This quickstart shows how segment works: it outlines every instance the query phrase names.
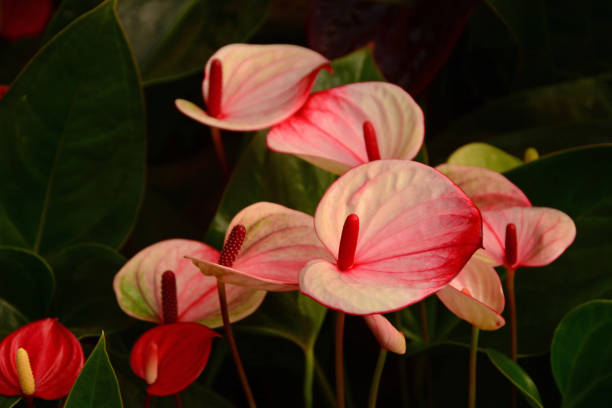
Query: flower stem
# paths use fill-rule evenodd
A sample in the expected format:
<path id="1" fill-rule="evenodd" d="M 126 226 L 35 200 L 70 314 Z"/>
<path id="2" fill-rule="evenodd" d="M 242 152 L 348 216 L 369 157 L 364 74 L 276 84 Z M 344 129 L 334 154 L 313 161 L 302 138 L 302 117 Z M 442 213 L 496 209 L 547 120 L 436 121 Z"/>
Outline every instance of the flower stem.
<path id="1" fill-rule="evenodd" d="M 332 387 L 330 385 L 326 375 L 320 364 L 314 356 L 314 368 L 316 377 L 322 389 L 328 403 L 328 406 L 333 407 L 335 406 L 335 398 Z"/>
<path id="2" fill-rule="evenodd" d="M 229 167 L 227 161 L 224 147 L 222 141 L 220 130 L 219 128 L 213 127 L 211 125 L 210 129 L 213 143 L 216 154 L 219 161 L 224 174 L 226 180 L 229 180 Z"/>
<path id="3" fill-rule="evenodd" d="M 313 404 L 313 382 L 315 369 L 315 365 L 314 352 L 313 348 L 308 348 L 305 352 L 305 370 L 303 387 L 304 399 L 304 404 L 305 408 L 312 408 Z"/>
<path id="4" fill-rule="evenodd" d="M 376 365 L 374 372 L 370 390 L 368 408 L 376 408 L 379 387 L 380 381 L 385 363 L 387 355 L 387 350 L 381 347 Z"/>
<path id="5" fill-rule="evenodd" d="M 345 313 L 341 311 L 337 311 L 336 320 L 335 343 L 335 363 L 336 385 L 336 402 L 337 408 L 344 408 L 345 406 L 344 374 L 343 359 L 343 339 L 344 329 Z"/>
<path id="6" fill-rule="evenodd" d="M 225 332 L 228 340 L 229 348 L 239 375 L 242 386 L 250 408 L 255 408 L 256 406 L 253 394 L 249 385 L 244 368 L 241 361 L 231 327 L 228 310 L 226 294 L 225 288 L 225 284 L 222 278 L 218 278 L 217 284 L 220 303 Z"/>
<path id="7" fill-rule="evenodd" d="M 423 342 L 428 343 L 430 341 L 428 332 L 427 315 L 427 314 L 425 302 L 424 300 L 420 302 L 419 301 L 419 305 L 421 324 Z"/>
<path id="8" fill-rule="evenodd" d="M 478 349 L 479 328 L 475 326 L 472 326 L 472 336 L 470 348 L 469 361 L 469 377 L 468 400 L 468 408 L 475 408 L 476 402 L 476 374 L 477 364 L 476 366 Z"/>
<path id="9" fill-rule="evenodd" d="M 151 404 L 151 395 L 148 393 L 146 393 L 145 398 L 144 404 L 144 408 L 150 408 Z"/>
<path id="10" fill-rule="evenodd" d="M 183 406 L 182 401 L 180 396 L 180 392 L 177 392 L 175 395 L 175 399 L 176 407 L 179 408 L 183 408 Z"/>
<path id="11" fill-rule="evenodd" d="M 25 397 L 27 405 L 27 408 L 32 408 L 34 407 L 33 400 L 33 396 L 31 395 L 29 395 Z"/>
<path id="12" fill-rule="evenodd" d="M 511 340 L 511 359 L 515 362 L 517 362 L 518 351 L 517 336 L 517 315 L 516 311 L 515 288 L 514 286 L 515 270 L 507 267 L 506 284 L 507 294 L 509 305 Z M 517 395 L 515 386 L 511 384 L 511 393 L 510 397 L 511 407 L 513 408 L 517 406 Z"/>

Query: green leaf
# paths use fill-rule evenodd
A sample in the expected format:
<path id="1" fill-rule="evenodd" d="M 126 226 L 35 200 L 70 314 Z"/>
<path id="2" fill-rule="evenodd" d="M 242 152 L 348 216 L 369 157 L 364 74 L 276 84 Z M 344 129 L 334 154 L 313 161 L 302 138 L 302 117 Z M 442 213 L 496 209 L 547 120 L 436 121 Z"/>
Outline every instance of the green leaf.
<path id="1" fill-rule="evenodd" d="M 0 408 L 11 408 L 15 406 L 20 402 L 22 398 L 20 397 L 10 397 L 0 396 Z"/>
<path id="2" fill-rule="evenodd" d="M 490 360 L 495 366 L 506 378 L 512 382 L 523 395 L 530 406 L 536 408 L 542 408 L 543 406 L 537 387 L 529 376 L 519 365 L 503 354 L 493 349 L 486 350 L 486 352 Z"/>
<path id="3" fill-rule="evenodd" d="M 101 0 L 62 0 L 60 5 L 55 12 L 52 18 L 49 22 L 45 30 L 43 38 L 43 43 L 49 40 L 60 31 L 77 18 L 86 12 L 92 9 L 101 3 Z"/>
<path id="4" fill-rule="evenodd" d="M 0 297 L 15 308 L 29 320 L 33 320 L 45 317 L 54 294 L 55 283 L 53 273 L 49 265 L 41 258 L 34 253 L 25 249 L 0 246 Z"/>
<path id="5" fill-rule="evenodd" d="M 202 70 L 207 59 L 219 48 L 230 43 L 246 42 L 263 22 L 267 14 L 269 4 L 269 0 L 228 0 L 224 1 L 204 0 L 157 0 L 153 1 L 135 0 L 120 0 L 118 8 L 118 12 L 140 66 L 143 78 L 146 83 L 162 81 L 186 74 Z"/>
<path id="6" fill-rule="evenodd" d="M 486 168 L 492 170 L 499 172 L 505 172 L 523 164 L 521 160 L 495 147 L 485 143 L 470 143 L 459 148 L 448 158 L 447 163 Z"/>
<path id="7" fill-rule="evenodd" d="M 27 317 L 25 316 L 12 305 L 0 298 L 0 339 L 4 337 L 24 325 L 28 323 Z"/>
<path id="8" fill-rule="evenodd" d="M 96 346 L 88 358 L 67 399 L 65 404 L 65 408 L 121 408 L 123 407 L 117 378 L 109 359 L 106 349 L 106 345 L 104 333 L 103 332 Z"/>
<path id="9" fill-rule="evenodd" d="M 0 244 L 24 247 L 39 253 L 48 254 L 71 244 L 90 241 L 118 247 L 124 242 L 135 221 L 144 189 L 146 147 L 143 102 L 137 74 L 128 45 L 117 22 L 112 1 L 106 1 L 98 7 L 76 20 L 44 46 L 20 74 L 0 103 L 0 121 L 3 133 L 0 139 L 0 171 L 3 187 L 0 192 Z"/>
<path id="10" fill-rule="evenodd" d="M 567 314 L 560 323 L 554 334 L 551 349 L 551 364 L 554 377 L 558 387 L 563 397 L 563 407 L 602 407 L 612 405 L 612 396 L 609 391 L 612 387 L 612 345 L 609 340 L 612 336 L 612 300 L 594 300 L 578 307 Z"/>
<path id="11" fill-rule="evenodd" d="M 278 203 L 297 210 L 313 214 L 320 199 L 330 184 L 335 180 L 336 176 L 320 169 L 294 156 L 269 151 L 266 146 L 266 131 L 256 133 L 235 167 L 221 202 L 206 236 L 206 241 L 219 247 L 222 245 L 226 229 L 234 215 L 247 206 L 259 201 L 268 201 Z M 366 47 L 333 61 L 331 65 L 334 72 L 333 76 L 324 70 L 320 73 L 314 88 L 320 90 L 354 82 L 372 80 L 382 80 L 382 77 L 374 64 L 371 49 Z"/>
<path id="12" fill-rule="evenodd" d="M 118 306 L 113 290 L 113 280 L 115 275 L 125 262 L 125 258 L 111 248 L 98 244 L 80 244 L 66 248 L 49 259 L 55 273 L 57 285 L 53 307 L 54 315 L 58 316 L 64 324 L 77 331 L 82 332 L 98 333 L 103 329 L 108 333 L 128 325 L 132 322 Z"/>
<path id="13" fill-rule="evenodd" d="M 574 220 L 577 230 L 576 239 L 560 258 L 547 266 L 539 268 L 519 268 L 516 273 L 515 283 L 518 325 L 519 355 L 548 352 L 554 329 L 567 312 L 586 301 L 598 298 L 608 298 L 612 296 L 612 269 L 610 259 L 612 251 L 612 241 L 607 238 L 612 228 L 612 185 L 608 177 L 612 172 L 612 144 L 576 149 L 544 157 L 510 171 L 505 175 L 524 192 L 534 205 L 555 208 L 565 212 Z M 507 325 L 501 329 L 482 337 L 482 343 L 498 349 L 508 349 L 509 330 Z"/>

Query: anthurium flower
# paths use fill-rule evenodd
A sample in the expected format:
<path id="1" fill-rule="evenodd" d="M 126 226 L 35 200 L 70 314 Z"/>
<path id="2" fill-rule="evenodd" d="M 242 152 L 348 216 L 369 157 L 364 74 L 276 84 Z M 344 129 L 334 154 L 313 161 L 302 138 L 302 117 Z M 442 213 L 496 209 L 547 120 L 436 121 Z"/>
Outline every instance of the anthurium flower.
<path id="1" fill-rule="evenodd" d="M 441 289 L 457 275 L 481 243 L 481 219 L 478 209 L 458 187 L 438 171 L 420 163 L 400 160 L 379 160 L 353 168 L 338 179 L 327 191 L 318 206 L 314 217 L 316 233 L 336 262 L 320 259 L 309 262 L 299 275 L 300 291 L 324 305 L 350 314 L 365 315 L 396 310 L 412 304 Z"/>
<path id="2" fill-rule="evenodd" d="M 237 250 L 231 267 L 224 265 L 216 259 L 207 259 L 193 255 L 191 258 L 204 274 L 214 276 L 223 276 L 226 283 L 271 291 L 284 291 L 299 289 L 298 274 L 307 262 L 315 258 L 329 256 L 314 232 L 312 216 L 274 203 L 266 202 L 259 202 L 245 208 L 234 217 L 228 227 L 225 240 L 227 246 L 232 231 L 238 226 L 245 229 L 244 241 Z"/>
<path id="3" fill-rule="evenodd" d="M 182 239 L 171 239 L 154 244 L 140 251 L 121 268 L 114 280 L 114 288 L 118 303 L 122 310 L 132 317 L 156 323 L 164 323 L 164 305 L 162 293 L 162 282 L 164 273 L 171 271 L 175 277 L 176 305 L 176 322 L 197 322 L 212 327 L 222 326 L 222 321 L 217 289 L 217 279 L 202 274 L 185 256 L 192 256 L 212 261 L 219 259 L 219 251 L 200 242 Z M 227 292 L 230 320 L 236 321 L 253 313 L 264 299 L 265 292 L 237 286 L 227 285 Z"/>
<path id="4" fill-rule="evenodd" d="M 324 57 L 309 49 L 293 45 L 268 45 L 232 44 L 221 48 L 207 61 L 204 71 L 203 96 L 207 107 L 207 111 L 188 101 L 180 99 L 176 100 L 175 105 L 182 113 L 203 124 L 223 129 L 241 131 L 259 130 L 269 127 L 289 117 L 303 105 L 309 94 L 318 73 L 322 68 L 328 67 L 329 61 Z"/>
<path id="5" fill-rule="evenodd" d="M 0 99 L 2 99 L 4 95 L 8 92 L 9 86 L 4 85 L 0 85 Z"/>
<path id="6" fill-rule="evenodd" d="M 202 372 L 208 360 L 211 349 L 213 338 L 220 337 L 216 332 L 198 323 L 181 322 L 172 324 L 157 326 L 147 331 L 137 340 L 132 349 L 130 357 L 130 365 L 135 374 L 147 382 L 147 393 L 156 396 L 165 396 L 175 394 L 189 386 Z"/>
<path id="7" fill-rule="evenodd" d="M 500 279 L 494 268 L 484 260 L 474 255 L 456 277 L 445 287 L 436 293 L 436 294 L 448 309 L 462 319 L 467 321 L 477 328 L 484 330 L 494 330 L 503 326 L 506 322 L 501 316 L 505 302 L 503 291 Z"/>
<path id="8" fill-rule="evenodd" d="M 0 395 L 11 396 L 21 396 L 30 400 L 34 397 L 49 400 L 59 399 L 67 395 L 70 391 L 84 364 L 84 357 L 82 347 L 75 336 L 55 318 L 46 318 L 26 325 L 5 337 L 0 343 Z"/>
<path id="9" fill-rule="evenodd" d="M 377 159 L 404 159 L 409 160 L 415 157 L 423 144 L 424 132 L 424 120 L 422 111 L 416 102 L 401 88 L 393 84 L 382 82 L 362 82 L 330 89 L 312 94 L 304 106 L 288 119 L 273 127 L 267 135 L 267 144 L 270 149 L 278 152 L 294 154 L 315 165 L 333 173 L 340 174 L 355 166 Z"/>
<path id="10" fill-rule="evenodd" d="M 443 164 L 436 167 L 440 172 L 445 174 L 459 186 L 472 200 L 481 211 L 486 211 L 512 207 L 527 207 L 531 206 L 530 201 L 520 189 L 501 174 L 494 171 L 482 168 L 452 164 Z"/>
<path id="11" fill-rule="evenodd" d="M 53 11 L 53 0 L 2 0 L 0 3 L 0 37 L 6 38 L 10 41 L 16 41 L 23 38 L 35 36 L 42 32 L 46 25 Z"/>

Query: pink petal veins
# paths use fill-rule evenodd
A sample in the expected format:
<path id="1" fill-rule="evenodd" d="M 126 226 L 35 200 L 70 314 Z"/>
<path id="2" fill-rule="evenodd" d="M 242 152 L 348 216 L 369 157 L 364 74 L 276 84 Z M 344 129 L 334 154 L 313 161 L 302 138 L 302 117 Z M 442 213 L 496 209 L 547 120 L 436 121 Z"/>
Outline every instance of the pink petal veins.
<path id="1" fill-rule="evenodd" d="M 290 116 L 305 103 L 319 71 L 328 65 L 329 61 L 319 54 L 309 49 L 293 45 L 271 45 L 231 44 L 220 49 L 210 58 L 204 69 L 205 75 L 202 87 L 205 101 L 207 101 L 209 110 L 213 101 L 220 96 L 219 111 L 215 112 L 216 101 L 212 104 L 213 112 L 207 112 L 191 102 L 180 99 L 175 101 L 176 107 L 187 116 L 206 125 L 229 130 L 246 131 L 264 129 L 282 121 Z M 210 70 L 215 60 L 222 65 L 222 80 L 218 81 L 214 69 Z M 216 93 L 217 85 L 220 82 L 221 92 Z"/>
<path id="2" fill-rule="evenodd" d="M 404 354 L 406 350 L 406 343 L 404 335 L 393 326 L 383 315 L 377 314 L 363 316 L 364 319 L 382 348 L 398 354 Z"/>
<path id="3" fill-rule="evenodd" d="M 474 202 L 481 211 L 487 211 L 513 207 L 530 207 L 531 203 L 521 190 L 502 175 L 496 172 L 483 168 L 450 164 L 437 165 L 437 169 L 446 175 L 458 185 Z"/>
<path id="4" fill-rule="evenodd" d="M 294 154 L 315 165 L 337 174 L 341 174 L 350 168 L 369 161 L 364 134 L 364 123 L 370 123 L 375 132 L 375 138 L 380 158 L 413 159 L 422 146 L 424 134 L 424 123 L 422 111 L 413 99 L 402 89 L 392 84 L 381 82 L 365 82 L 347 85 L 312 94 L 304 106 L 290 118 L 272 128 L 267 137 L 267 145 L 272 150 L 284 153 Z"/>

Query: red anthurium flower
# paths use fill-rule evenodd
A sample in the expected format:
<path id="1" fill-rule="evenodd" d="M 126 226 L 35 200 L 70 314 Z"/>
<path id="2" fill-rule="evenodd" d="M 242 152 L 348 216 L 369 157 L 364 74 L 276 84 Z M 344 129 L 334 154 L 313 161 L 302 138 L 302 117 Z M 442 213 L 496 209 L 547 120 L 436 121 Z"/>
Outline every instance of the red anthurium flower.
<path id="1" fill-rule="evenodd" d="M 176 322 L 197 322 L 212 327 L 222 326 L 222 321 L 217 290 L 217 278 L 205 276 L 184 256 L 191 256 L 212 261 L 219 260 L 219 251 L 200 242 L 181 239 L 173 239 L 160 242 L 145 248 L 128 261 L 115 276 L 114 289 L 120 307 L 129 315 L 136 318 L 157 323 L 164 323 L 164 303 L 162 294 L 164 274 L 168 271 L 173 272 L 176 297 Z M 253 313 L 263 300 L 266 292 L 238 286 L 227 285 L 227 292 L 230 320 L 236 321 Z"/>
<path id="2" fill-rule="evenodd" d="M 406 343 L 404 335 L 399 331 L 381 314 L 364 315 L 364 319 L 377 340 L 381 346 L 383 348 L 398 354 L 404 354 L 406 350 Z"/>
<path id="3" fill-rule="evenodd" d="M 0 395 L 11 396 L 22 396 L 28 399 L 35 397 L 50 400 L 62 398 L 69 393 L 84 364 L 84 357 L 82 348 L 76 337 L 55 318 L 48 318 L 30 323 L 5 337 L 0 343 Z"/>
<path id="4" fill-rule="evenodd" d="M 0 85 L 0 99 L 2 99 L 4 95 L 8 92 L 9 86 L 5 85 Z"/>
<path id="5" fill-rule="evenodd" d="M 481 243 L 481 218 L 478 210 L 465 194 L 445 176 L 428 166 L 414 162 L 399 160 L 379 160 L 353 168 L 338 179 L 327 191 L 318 206 L 315 215 L 315 229 L 319 238 L 337 262 L 322 259 L 312 261 L 301 271 L 299 279 L 301 291 L 326 306 L 351 314 L 366 315 L 397 310 L 418 301 L 442 288 L 456 276 Z"/>
<path id="6" fill-rule="evenodd" d="M 305 103 L 319 71 L 330 63 L 326 58 L 309 49 L 293 45 L 268 45 L 232 44 L 221 48 L 207 61 L 204 72 L 203 93 L 207 108 L 207 112 L 192 103 L 181 99 L 176 100 L 176 107 L 187 116 L 206 125 L 228 130 L 247 131 L 267 128 L 289 117 Z"/>
<path id="7" fill-rule="evenodd" d="M 53 4 L 52 0 L 0 0 L 0 36 L 11 41 L 15 41 L 27 37 L 35 36 L 42 32 L 46 25 L 53 11 Z"/>
<path id="8" fill-rule="evenodd" d="M 445 287 L 436 293 L 438 297 L 446 306 L 450 310 L 460 318 L 467 321 L 476 327 L 483 330 L 494 330 L 503 326 L 506 322 L 501 316 L 505 302 L 502 286 L 498 274 L 490 264 L 474 255 L 457 276 Z"/>
<path id="9" fill-rule="evenodd" d="M 272 291 L 284 291 L 299 289 L 298 276 L 300 271 L 306 263 L 315 258 L 330 257 L 314 233 L 312 216 L 277 204 L 266 202 L 259 202 L 245 208 L 232 219 L 226 234 L 226 246 L 231 233 L 237 225 L 245 229 L 244 241 L 238 250 L 231 266 L 224 266 L 215 260 L 199 258 L 193 255 L 193 261 L 206 275 L 223 276 L 225 281 L 231 284 Z"/>
<path id="10" fill-rule="evenodd" d="M 267 136 L 267 144 L 270 149 L 278 152 L 294 154 L 313 164 L 336 174 L 341 174 L 353 167 L 373 160 L 394 158 L 408 160 L 414 158 L 423 144 L 424 132 L 424 120 L 422 111 L 416 102 L 401 88 L 393 84 L 382 82 L 366 82 L 351 84 L 312 94 L 304 106 L 290 118 L 272 128 Z"/>
<path id="11" fill-rule="evenodd" d="M 202 325 L 195 323 L 183 322 L 158 326 L 147 331 L 137 340 L 132 349 L 130 357 L 130 365 L 135 374 L 147 382 L 147 393 L 156 396 L 165 396 L 175 394 L 189 386 L 202 372 L 207 362 L 211 349 L 213 337 L 220 337 L 216 332 Z"/>

